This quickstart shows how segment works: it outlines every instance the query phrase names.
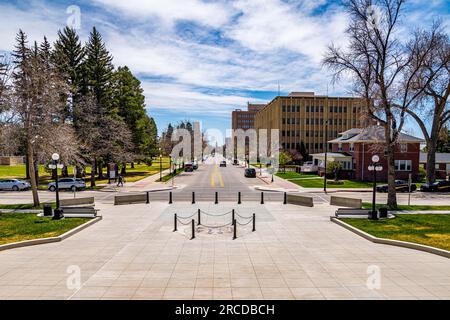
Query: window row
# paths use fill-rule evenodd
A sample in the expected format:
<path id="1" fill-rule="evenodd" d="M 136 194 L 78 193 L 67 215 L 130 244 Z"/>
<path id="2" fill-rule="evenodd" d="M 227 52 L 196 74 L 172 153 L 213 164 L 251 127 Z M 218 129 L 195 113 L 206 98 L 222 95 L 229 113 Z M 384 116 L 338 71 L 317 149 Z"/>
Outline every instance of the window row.
<path id="1" fill-rule="evenodd" d="M 313 124 L 320 125 L 324 125 L 326 121 L 322 118 L 305 118 L 303 122 L 307 125 L 315 125 Z M 299 125 L 301 124 L 301 120 L 300 118 L 294 119 L 296 118 L 283 118 L 282 120 L 282 124 L 284 125 L 288 125 L 295 124 Z M 348 122 L 347 119 L 329 119 L 328 122 L 329 125 L 347 125 Z M 361 122 L 355 119 L 352 121 L 352 125 L 357 125 L 359 126 Z"/>
<path id="2" fill-rule="evenodd" d="M 315 106 L 317 107 L 311 106 L 306 106 L 305 108 L 305 112 L 309 113 L 310 112 L 314 112 L 318 113 L 320 112 L 324 113 L 325 107 L 323 106 Z M 348 107 L 344 107 L 330 106 L 329 109 L 329 113 L 347 113 L 348 111 Z M 301 107 L 299 106 L 282 106 L 282 111 L 285 112 L 299 112 L 301 111 Z M 353 107 L 352 109 L 353 113 L 356 113 L 361 111 L 361 107 Z"/>
<path id="3" fill-rule="evenodd" d="M 395 160 L 395 171 L 412 171 L 412 161 L 410 160 Z"/>

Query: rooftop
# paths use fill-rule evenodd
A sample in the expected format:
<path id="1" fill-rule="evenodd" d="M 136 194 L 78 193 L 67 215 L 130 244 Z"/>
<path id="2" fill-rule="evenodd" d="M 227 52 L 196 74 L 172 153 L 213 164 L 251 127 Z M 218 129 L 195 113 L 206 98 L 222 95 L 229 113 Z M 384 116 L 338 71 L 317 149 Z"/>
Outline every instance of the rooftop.
<path id="1" fill-rule="evenodd" d="M 348 143 L 371 142 L 377 142 L 384 141 L 385 137 L 385 132 L 383 127 L 375 125 L 365 128 L 353 128 L 349 130 L 339 134 L 341 136 L 328 142 L 333 143 L 340 143 L 344 142 Z M 415 137 L 405 133 L 400 133 L 398 140 L 398 142 L 402 142 L 419 143 L 423 142 L 423 139 Z"/>

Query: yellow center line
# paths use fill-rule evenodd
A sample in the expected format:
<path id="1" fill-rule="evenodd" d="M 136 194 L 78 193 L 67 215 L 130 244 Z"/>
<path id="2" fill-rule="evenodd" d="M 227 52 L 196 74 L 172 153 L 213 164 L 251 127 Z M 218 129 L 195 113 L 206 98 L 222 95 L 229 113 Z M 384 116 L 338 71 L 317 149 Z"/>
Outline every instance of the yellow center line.
<path id="1" fill-rule="evenodd" d="M 214 188 L 215 186 L 215 178 L 217 174 L 217 176 L 219 181 L 220 187 L 224 188 L 224 183 L 223 178 L 219 170 L 217 164 L 214 168 L 214 170 L 211 175 L 211 187 Z"/>

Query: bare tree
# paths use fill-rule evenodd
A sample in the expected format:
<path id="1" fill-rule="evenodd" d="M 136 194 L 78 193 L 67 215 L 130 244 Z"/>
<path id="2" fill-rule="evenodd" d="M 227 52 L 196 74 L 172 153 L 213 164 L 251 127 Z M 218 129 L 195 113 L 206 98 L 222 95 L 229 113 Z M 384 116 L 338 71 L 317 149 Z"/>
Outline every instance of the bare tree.
<path id="1" fill-rule="evenodd" d="M 43 47 L 39 49 L 35 42 L 34 48 L 28 48 L 27 37 L 21 30 L 16 37 L 17 44 L 13 54 L 15 66 L 13 74 L 14 89 L 12 94 L 13 100 L 11 104 L 15 122 L 21 126 L 28 159 L 27 165 L 30 175 L 34 206 L 39 206 L 40 204 L 38 193 L 37 160 L 39 155 L 46 154 L 45 146 L 50 146 L 59 139 L 58 135 L 61 124 L 59 115 L 61 111 L 61 93 L 67 90 L 65 83 L 60 78 L 54 67 L 50 64 L 48 48 Z"/>
<path id="2" fill-rule="evenodd" d="M 415 80 L 415 85 L 417 90 L 424 88 L 421 98 L 416 107 L 407 109 L 406 112 L 413 117 L 421 129 L 425 138 L 427 145 L 427 182 L 431 184 L 435 181 L 436 177 L 435 162 L 436 164 L 436 152 L 439 139 L 443 130 L 448 130 L 445 126 L 450 119 L 450 109 L 448 101 L 450 93 L 450 44 L 448 35 L 442 31 L 439 23 L 436 23 L 430 32 L 422 32 L 418 34 L 419 42 L 419 50 L 426 51 L 431 45 L 433 49 L 426 59 L 421 71 L 417 76 Z M 420 61 L 413 61 L 414 64 L 420 64 Z"/>
<path id="3" fill-rule="evenodd" d="M 338 80 L 345 75 L 350 75 L 354 81 L 354 89 L 357 95 L 363 98 L 367 106 L 365 111 L 367 119 L 374 119 L 384 128 L 385 148 L 388 165 L 388 207 L 393 208 L 397 207 L 397 200 L 395 186 L 395 165 L 394 152 L 398 137 L 404 125 L 407 112 L 423 93 L 424 87 L 428 85 L 430 78 L 425 82 L 423 88 L 416 88 L 414 80 L 421 71 L 435 43 L 435 37 L 429 41 L 434 44 L 425 50 L 419 47 L 419 41 L 418 34 L 408 41 L 401 41 L 397 32 L 400 24 L 400 17 L 405 0 L 350 0 L 344 3 L 351 17 L 351 22 L 346 32 L 349 37 L 349 46 L 344 50 L 333 45 L 329 47 L 324 60 L 324 65 L 334 72 L 334 81 Z"/>

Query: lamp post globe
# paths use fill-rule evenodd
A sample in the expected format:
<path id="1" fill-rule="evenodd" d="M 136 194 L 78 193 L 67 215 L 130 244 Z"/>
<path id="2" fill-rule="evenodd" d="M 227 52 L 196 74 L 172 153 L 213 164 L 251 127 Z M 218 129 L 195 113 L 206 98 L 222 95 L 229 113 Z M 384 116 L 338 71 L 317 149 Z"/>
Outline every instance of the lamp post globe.
<path id="1" fill-rule="evenodd" d="M 53 155 L 52 153 L 52 160 L 57 161 L 60 159 L 60 155 L 58 153 L 54 153 Z"/>
<path id="2" fill-rule="evenodd" d="M 372 158 L 372 162 L 374 163 L 378 163 L 380 160 L 379 156 L 378 155 L 374 155 Z"/>

